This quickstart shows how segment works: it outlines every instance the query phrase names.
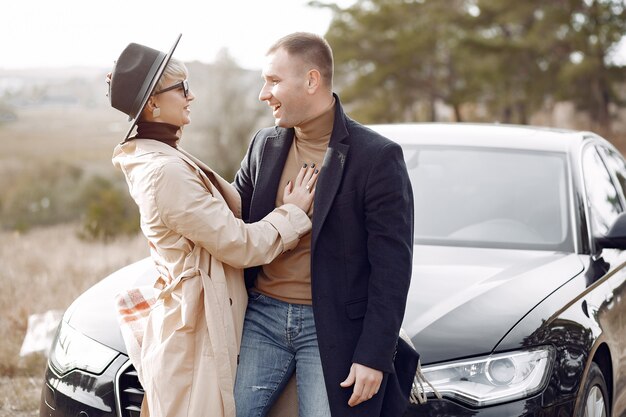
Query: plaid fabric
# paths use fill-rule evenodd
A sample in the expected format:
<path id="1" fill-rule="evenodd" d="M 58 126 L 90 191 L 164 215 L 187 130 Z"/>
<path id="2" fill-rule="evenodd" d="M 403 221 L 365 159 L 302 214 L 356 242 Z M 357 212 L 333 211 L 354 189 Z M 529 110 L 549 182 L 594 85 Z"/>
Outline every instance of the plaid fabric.
<path id="1" fill-rule="evenodd" d="M 154 295 L 154 291 L 152 287 L 140 287 L 127 290 L 116 297 L 116 301 L 118 314 L 118 319 L 122 328 L 127 327 L 129 332 L 132 334 L 137 344 L 141 345 L 145 328 L 146 321 L 152 307 L 156 301 Z"/>
<path id="2" fill-rule="evenodd" d="M 143 382 L 143 376 L 140 359 L 142 342 L 148 319 L 151 310 L 156 301 L 155 292 L 153 286 L 144 286 L 126 290 L 117 295 L 115 299 L 120 327 L 121 332 L 127 348 L 129 357 L 138 373 L 140 382 Z"/>

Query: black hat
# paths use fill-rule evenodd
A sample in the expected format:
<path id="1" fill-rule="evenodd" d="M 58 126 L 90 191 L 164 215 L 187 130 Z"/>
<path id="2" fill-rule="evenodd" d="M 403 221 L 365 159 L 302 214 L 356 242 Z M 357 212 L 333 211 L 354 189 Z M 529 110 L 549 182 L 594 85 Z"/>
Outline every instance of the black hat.
<path id="1" fill-rule="evenodd" d="M 109 97 L 111 106 L 130 116 L 128 120 L 133 122 L 124 139 L 126 141 L 137 123 L 137 119 L 143 110 L 149 98 L 165 69 L 182 35 L 179 34 L 170 50 L 167 54 L 157 50 L 135 43 L 129 44 L 122 52 L 115 64 L 111 74 L 109 86 Z"/>

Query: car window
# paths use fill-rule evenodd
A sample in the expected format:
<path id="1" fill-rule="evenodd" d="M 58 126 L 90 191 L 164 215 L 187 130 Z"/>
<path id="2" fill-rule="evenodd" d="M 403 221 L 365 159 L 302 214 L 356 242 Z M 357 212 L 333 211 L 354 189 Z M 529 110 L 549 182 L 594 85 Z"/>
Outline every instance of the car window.
<path id="1" fill-rule="evenodd" d="M 472 246 L 481 247 L 573 250 L 569 221 L 570 206 L 568 172 L 565 155 L 561 153 L 470 147 L 430 146 L 408 146 L 404 149 L 415 198 L 415 241 L 431 244 Z"/>
<path id="2" fill-rule="evenodd" d="M 626 162 L 620 154 L 614 150 L 609 148 L 605 146 L 599 146 L 598 148 L 602 155 L 606 165 L 608 169 L 614 176 L 618 183 L 618 186 L 622 194 L 622 198 L 626 196 Z"/>
<path id="3" fill-rule="evenodd" d="M 582 163 L 585 187 L 590 211 L 592 234 L 596 236 L 606 234 L 615 219 L 623 209 L 621 205 L 618 193 L 602 160 L 595 147 L 589 146 L 584 150 Z"/>

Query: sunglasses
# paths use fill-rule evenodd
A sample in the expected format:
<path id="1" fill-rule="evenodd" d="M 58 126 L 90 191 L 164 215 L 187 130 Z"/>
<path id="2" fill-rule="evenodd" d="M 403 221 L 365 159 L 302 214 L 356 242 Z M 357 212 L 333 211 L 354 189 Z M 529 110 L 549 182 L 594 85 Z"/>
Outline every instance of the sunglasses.
<path id="1" fill-rule="evenodd" d="M 185 98 L 187 98 L 189 93 L 189 89 L 188 80 L 184 80 L 169 87 L 167 87 L 154 93 L 154 95 L 156 95 L 169 91 L 177 89 L 182 89 L 184 94 Z"/>

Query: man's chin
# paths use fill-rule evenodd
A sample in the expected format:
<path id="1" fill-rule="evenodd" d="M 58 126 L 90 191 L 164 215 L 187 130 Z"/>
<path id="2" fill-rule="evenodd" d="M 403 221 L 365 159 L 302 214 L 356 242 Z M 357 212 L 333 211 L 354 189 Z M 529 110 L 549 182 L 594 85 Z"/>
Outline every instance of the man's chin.
<path id="1" fill-rule="evenodd" d="M 294 127 L 294 125 L 284 120 L 277 118 L 275 120 L 275 126 L 288 129 Z"/>

